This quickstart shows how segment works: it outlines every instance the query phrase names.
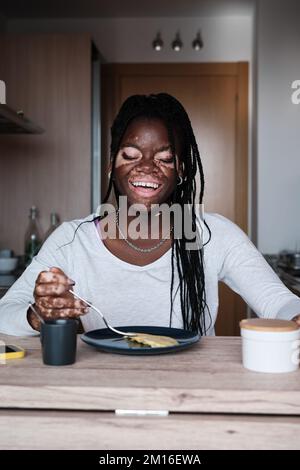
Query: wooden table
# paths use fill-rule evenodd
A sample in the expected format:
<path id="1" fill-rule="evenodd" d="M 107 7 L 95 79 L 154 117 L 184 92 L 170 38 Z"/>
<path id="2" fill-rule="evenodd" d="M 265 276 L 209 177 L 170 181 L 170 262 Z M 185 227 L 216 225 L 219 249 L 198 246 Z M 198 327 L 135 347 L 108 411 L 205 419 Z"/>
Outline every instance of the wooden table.
<path id="1" fill-rule="evenodd" d="M 300 371 L 284 374 L 264 374 L 247 371 L 241 365 L 241 339 L 234 337 L 207 337 L 190 349 L 174 354 L 155 356 L 122 356 L 97 351 L 78 340 L 77 361 L 74 365 L 61 367 L 45 366 L 42 362 L 39 338 L 18 338 L 1 335 L 0 340 L 27 348 L 27 356 L 23 359 L 11 360 L 0 366 L 0 449 L 9 449 L 211 449 L 300 449 Z M 116 414 L 114 410 L 136 410 L 140 412 L 129 416 Z M 143 409 L 150 414 L 139 416 Z M 151 415 L 151 409 L 159 415 Z"/>

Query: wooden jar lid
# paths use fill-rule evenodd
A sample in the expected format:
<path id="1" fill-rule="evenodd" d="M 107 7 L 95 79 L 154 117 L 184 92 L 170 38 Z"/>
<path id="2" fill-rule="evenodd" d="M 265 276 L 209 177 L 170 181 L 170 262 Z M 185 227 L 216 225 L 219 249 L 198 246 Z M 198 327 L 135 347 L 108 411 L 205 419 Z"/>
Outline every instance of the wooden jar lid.
<path id="1" fill-rule="evenodd" d="M 244 329 L 259 331 L 272 332 L 286 332 L 295 331 L 299 329 L 299 325 L 294 321 L 275 319 L 268 319 L 255 318 L 251 319 L 245 319 L 240 322 L 240 327 Z"/>

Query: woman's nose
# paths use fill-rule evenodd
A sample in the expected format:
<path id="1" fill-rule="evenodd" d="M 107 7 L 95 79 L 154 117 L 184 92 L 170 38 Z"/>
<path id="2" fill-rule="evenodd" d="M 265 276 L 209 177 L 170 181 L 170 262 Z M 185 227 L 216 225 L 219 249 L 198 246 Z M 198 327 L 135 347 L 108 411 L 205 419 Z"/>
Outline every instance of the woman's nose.
<path id="1" fill-rule="evenodd" d="M 142 172 L 146 171 L 147 172 L 152 172 L 156 167 L 153 159 L 143 159 L 140 163 L 137 168 L 138 171 Z"/>

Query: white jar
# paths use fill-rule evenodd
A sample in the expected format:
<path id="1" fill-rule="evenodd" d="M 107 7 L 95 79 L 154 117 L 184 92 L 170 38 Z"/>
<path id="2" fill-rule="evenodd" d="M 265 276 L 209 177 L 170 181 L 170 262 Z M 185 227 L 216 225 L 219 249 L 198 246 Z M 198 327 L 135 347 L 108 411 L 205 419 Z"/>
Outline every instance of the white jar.
<path id="1" fill-rule="evenodd" d="M 244 367 L 253 371 L 274 373 L 291 372 L 297 370 L 299 366 L 300 328 L 296 323 L 292 321 L 272 319 L 247 319 L 240 322 L 242 341 L 242 355 Z"/>

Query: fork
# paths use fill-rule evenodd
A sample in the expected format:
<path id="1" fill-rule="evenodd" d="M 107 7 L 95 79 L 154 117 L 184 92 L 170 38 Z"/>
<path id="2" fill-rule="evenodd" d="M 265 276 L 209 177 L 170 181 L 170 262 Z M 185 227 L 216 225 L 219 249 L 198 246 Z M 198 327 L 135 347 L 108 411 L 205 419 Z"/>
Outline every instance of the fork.
<path id="1" fill-rule="evenodd" d="M 108 321 L 107 321 L 105 317 L 100 310 L 91 303 L 83 298 L 72 290 L 73 289 L 69 289 L 69 292 L 75 297 L 79 299 L 85 303 L 91 308 L 97 312 L 102 318 L 107 328 L 116 333 L 120 335 L 125 336 L 132 337 L 137 335 L 137 333 L 131 332 L 125 332 L 117 329 L 110 325 Z"/>

